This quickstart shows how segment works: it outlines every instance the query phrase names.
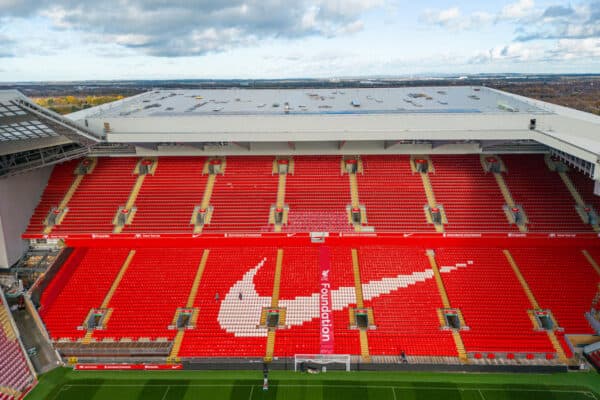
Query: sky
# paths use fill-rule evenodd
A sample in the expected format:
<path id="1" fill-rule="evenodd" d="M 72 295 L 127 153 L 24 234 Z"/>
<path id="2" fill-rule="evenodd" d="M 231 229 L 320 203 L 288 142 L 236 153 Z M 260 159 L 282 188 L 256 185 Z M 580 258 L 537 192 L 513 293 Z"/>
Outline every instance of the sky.
<path id="1" fill-rule="evenodd" d="M 0 0 L 0 82 L 137 79 L 328 78 L 367 76 L 425 76 L 434 74 L 517 73 L 600 73 L 600 0 L 555 1 L 551 0 L 476 1 L 454 0 L 407 1 L 401 0 L 88 0 Z"/>

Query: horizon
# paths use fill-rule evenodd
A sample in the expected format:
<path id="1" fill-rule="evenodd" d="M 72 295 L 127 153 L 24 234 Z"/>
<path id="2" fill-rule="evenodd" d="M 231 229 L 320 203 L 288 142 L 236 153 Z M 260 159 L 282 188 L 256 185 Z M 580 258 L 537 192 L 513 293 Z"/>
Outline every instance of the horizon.
<path id="1" fill-rule="evenodd" d="M 539 77 L 596 77 L 600 78 L 600 72 L 556 73 L 530 73 L 501 72 L 497 73 L 483 73 L 465 74 L 455 73 L 430 75 L 424 74 L 420 75 L 368 75 L 346 76 L 314 77 L 291 77 L 255 78 L 240 78 L 236 77 L 218 78 L 165 78 L 100 79 L 70 80 L 40 80 L 18 81 L 0 81 L 0 85 L 54 84 L 116 83 L 159 82 L 226 82 L 230 81 L 235 82 L 273 82 L 296 81 L 309 81 L 334 83 L 355 82 L 359 80 L 386 81 L 433 81 L 440 80 L 457 82 L 478 79 L 484 80 L 489 79 L 514 78 L 522 77 L 528 79 Z"/>

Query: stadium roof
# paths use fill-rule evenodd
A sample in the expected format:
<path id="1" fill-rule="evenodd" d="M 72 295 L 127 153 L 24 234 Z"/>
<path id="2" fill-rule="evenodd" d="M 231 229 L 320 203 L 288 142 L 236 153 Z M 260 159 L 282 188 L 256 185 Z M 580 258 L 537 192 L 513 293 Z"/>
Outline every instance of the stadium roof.
<path id="1" fill-rule="evenodd" d="M 285 89 L 232 89 L 156 90 L 68 115 L 74 120 L 86 125 L 98 135 L 106 135 L 107 142 L 134 144 L 141 155 L 248 154 L 355 154 L 516 152 L 549 151 L 566 158 L 592 176 L 600 179 L 600 117 L 574 110 L 484 87 L 463 86 L 455 87 Z"/>
<path id="2" fill-rule="evenodd" d="M 38 106 L 16 90 L 2 90 L 0 94 L 0 176 L 21 172 L 81 156 L 89 152 L 89 146 L 102 140 L 88 129 L 62 116 Z"/>
<path id="3" fill-rule="evenodd" d="M 75 141 L 87 146 L 101 141 L 90 150 L 97 155 L 136 154 L 143 156 L 173 155 L 348 154 L 415 154 L 537 152 L 549 150 L 596 179 L 600 179 L 600 117 L 571 109 L 484 87 L 455 87 L 284 89 L 193 89 L 155 90 L 128 98 L 77 112 L 63 117 L 37 106 L 17 91 L 0 91 L 0 155 L 12 152 L 15 143 L 25 143 L 25 148 L 44 147 L 49 140 Z"/>
<path id="4" fill-rule="evenodd" d="M 68 119 L 35 104 L 16 90 L 5 90 L 0 92 L 0 155 L 42 147 L 63 144 L 73 142 L 84 144 L 90 144 L 98 142 L 100 138 L 96 137 L 94 133 Z"/>
<path id="5" fill-rule="evenodd" d="M 503 113 L 514 112 L 538 114 L 545 111 L 519 99 L 478 87 L 423 87 L 419 88 L 289 89 L 274 90 L 270 89 L 181 90 L 155 90 L 103 107 L 97 107 L 84 113 L 89 118 L 191 116 L 224 115 L 312 115 L 365 114 L 440 113 Z"/>

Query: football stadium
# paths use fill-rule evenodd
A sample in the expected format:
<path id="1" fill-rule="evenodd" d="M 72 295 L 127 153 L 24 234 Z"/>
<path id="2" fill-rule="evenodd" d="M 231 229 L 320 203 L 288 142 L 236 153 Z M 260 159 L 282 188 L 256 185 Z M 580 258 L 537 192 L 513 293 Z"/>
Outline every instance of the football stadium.
<path id="1" fill-rule="evenodd" d="M 600 399 L 600 290 L 600 117 L 478 85 L 448 87 L 276 89 L 159 89 L 62 116 L 41 107 L 16 90 L 0 90 L 0 268 L 12 272 L 0 275 L 0 399 L 379 399 Z"/>

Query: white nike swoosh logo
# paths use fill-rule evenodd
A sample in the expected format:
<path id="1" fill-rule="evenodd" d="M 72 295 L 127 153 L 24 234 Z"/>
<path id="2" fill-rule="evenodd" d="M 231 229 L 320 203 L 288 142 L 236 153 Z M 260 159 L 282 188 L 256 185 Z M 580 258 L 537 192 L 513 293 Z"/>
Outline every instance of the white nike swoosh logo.
<path id="1" fill-rule="evenodd" d="M 267 337 L 267 329 L 257 327 L 262 308 L 271 306 L 271 297 L 258 295 L 254 282 L 254 277 L 268 258 L 263 258 L 258 265 L 246 272 L 241 279 L 234 284 L 221 302 L 218 317 L 218 321 L 222 329 L 239 337 Z M 366 283 L 362 285 L 364 300 L 371 300 L 382 295 L 389 294 L 394 291 L 433 278 L 434 274 L 432 268 L 406 275 L 400 275 Z M 279 300 L 279 307 L 286 307 L 286 324 L 291 326 L 300 325 L 319 317 L 319 293 L 314 293 L 309 296 L 299 296 L 292 300 Z M 354 286 L 340 287 L 331 291 L 332 303 L 332 310 L 338 311 L 356 303 L 355 290 Z M 461 267 L 466 267 L 468 263 L 458 263 L 453 266 L 440 266 L 440 273 L 448 273 Z M 242 292 L 242 301 L 238 298 Z"/>

